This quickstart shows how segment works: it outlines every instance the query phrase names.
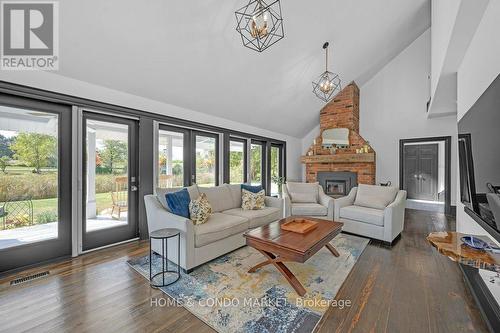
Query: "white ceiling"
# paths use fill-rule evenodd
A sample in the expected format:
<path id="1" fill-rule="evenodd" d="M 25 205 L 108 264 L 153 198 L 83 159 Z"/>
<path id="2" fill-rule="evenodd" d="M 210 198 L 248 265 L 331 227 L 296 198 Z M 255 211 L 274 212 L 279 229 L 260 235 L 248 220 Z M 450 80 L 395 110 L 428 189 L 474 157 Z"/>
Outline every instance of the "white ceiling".
<path id="1" fill-rule="evenodd" d="M 313 95 L 311 83 L 324 69 L 323 41 L 330 41 L 330 70 L 339 73 L 344 85 L 354 79 L 360 86 L 430 26 L 430 0 L 327 0 L 305 1 L 281 0 L 286 38 L 260 54 L 242 46 L 240 37 L 235 30 L 235 10 L 245 4 L 244 0 L 173 1 L 169 0 L 66 0 L 60 2 L 60 75 L 66 76 L 148 98 L 301 138 L 318 123 L 319 110 L 324 104 Z"/>

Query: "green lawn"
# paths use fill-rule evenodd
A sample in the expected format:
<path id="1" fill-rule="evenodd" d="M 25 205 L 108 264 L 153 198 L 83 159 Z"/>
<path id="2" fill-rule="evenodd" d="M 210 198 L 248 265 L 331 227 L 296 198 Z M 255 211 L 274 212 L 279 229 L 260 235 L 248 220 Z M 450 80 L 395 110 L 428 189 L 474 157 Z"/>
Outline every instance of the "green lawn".
<path id="1" fill-rule="evenodd" d="M 49 199 L 41 199 L 32 201 L 33 205 L 33 213 L 36 221 L 37 214 L 48 211 L 57 212 L 58 209 L 57 204 L 57 198 L 53 198 Z M 112 207 L 112 201 L 110 193 L 97 193 L 96 198 L 97 207 L 98 213 L 104 209 Z"/>

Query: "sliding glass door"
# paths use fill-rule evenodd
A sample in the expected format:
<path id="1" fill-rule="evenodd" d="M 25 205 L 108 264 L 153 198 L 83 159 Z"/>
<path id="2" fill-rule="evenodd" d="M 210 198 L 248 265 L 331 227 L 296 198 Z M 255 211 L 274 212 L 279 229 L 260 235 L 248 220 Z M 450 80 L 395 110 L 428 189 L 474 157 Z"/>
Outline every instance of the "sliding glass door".
<path id="1" fill-rule="evenodd" d="M 85 112 L 83 118 L 83 142 L 84 148 L 83 169 L 84 181 L 83 185 L 84 210 L 82 241 L 82 247 L 83 251 L 128 240 L 136 237 L 138 233 L 137 222 L 137 208 L 138 204 L 137 191 L 137 121 L 111 116 Z"/>
<path id="2" fill-rule="evenodd" d="M 192 182 L 202 187 L 209 187 L 218 185 L 219 162 L 218 153 L 218 135 L 204 132 L 192 131 L 192 151 L 193 165 Z"/>
<path id="3" fill-rule="evenodd" d="M 71 107 L 0 94 L 0 272 L 71 254 L 71 138 L 70 134 L 71 124 Z"/>
<path id="4" fill-rule="evenodd" d="M 271 187 L 270 191 L 271 195 L 276 195 L 279 193 L 278 186 L 276 182 L 277 178 L 283 176 L 283 146 L 281 145 L 271 144 L 270 165 Z"/>
<path id="5" fill-rule="evenodd" d="M 230 184 L 241 184 L 247 182 L 247 140 L 238 138 L 230 138 L 229 143 L 228 159 L 229 181 Z"/>
<path id="6" fill-rule="evenodd" d="M 250 178 L 249 180 L 252 185 L 259 185 L 264 186 L 264 169 L 265 164 L 264 159 L 265 159 L 264 154 L 264 147 L 265 147 L 264 143 L 257 141 L 252 141 L 250 148 Z"/>
<path id="7" fill-rule="evenodd" d="M 189 131 L 185 129 L 161 125 L 158 135 L 157 167 L 156 178 L 157 187 L 164 188 L 176 188 L 186 186 L 190 180 L 190 166 L 188 161 L 189 147 L 190 143 L 189 138 Z"/>

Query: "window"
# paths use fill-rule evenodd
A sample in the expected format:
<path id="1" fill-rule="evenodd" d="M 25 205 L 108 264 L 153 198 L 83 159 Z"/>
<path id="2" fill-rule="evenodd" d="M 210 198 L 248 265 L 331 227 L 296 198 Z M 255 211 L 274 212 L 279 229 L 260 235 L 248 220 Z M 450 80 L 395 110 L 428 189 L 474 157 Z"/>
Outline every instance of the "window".
<path id="1" fill-rule="evenodd" d="M 275 181 L 277 177 L 283 177 L 283 171 L 282 162 L 283 158 L 282 153 L 282 146 L 273 144 L 271 147 L 271 159 L 270 163 L 271 177 L 271 195 L 276 195 L 280 192 L 278 186 Z"/>
<path id="2" fill-rule="evenodd" d="M 59 174 L 60 170 L 58 149 L 59 134 L 58 126 L 59 118 L 57 114 L 0 106 L 0 249 L 57 238 L 59 226 Z"/>
<path id="3" fill-rule="evenodd" d="M 263 143 L 253 142 L 252 141 L 250 151 L 250 181 L 252 185 L 264 185 L 263 180 L 263 169 L 264 147 Z"/>
<path id="4" fill-rule="evenodd" d="M 229 146 L 229 184 L 238 184 L 245 183 L 246 179 L 246 139 L 239 139 L 231 138 Z"/>
<path id="5" fill-rule="evenodd" d="M 185 133 L 180 131 L 181 132 L 166 130 L 159 130 L 158 147 L 158 164 L 157 181 L 158 187 L 165 188 L 169 188 L 184 187 L 184 147 Z"/>
<path id="6" fill-rule="evenodd" d="M 213 134 L 194 134 L 195 138 L 195 145 L 194 150 L 195 154 L 194 158 L 195 162 L 194 181 L 198 186 L 205 187 L 210 187 L 218 184 L 218 158 L 217 153 L 218 149 L 218 135 Z"/>

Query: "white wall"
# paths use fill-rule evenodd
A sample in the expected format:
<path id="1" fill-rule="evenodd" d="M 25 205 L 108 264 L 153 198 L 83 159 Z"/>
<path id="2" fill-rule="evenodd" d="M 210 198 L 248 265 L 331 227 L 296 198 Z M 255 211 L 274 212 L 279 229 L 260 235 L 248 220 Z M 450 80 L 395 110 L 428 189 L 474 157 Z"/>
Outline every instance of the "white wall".
<path id="1" fill-rule="evenodd" d="M 294 180 L 301 179 L 301 166 L 300 162 L 301 148 L 302 141 L 298 138 L 258 128 L 241 123 L 168 104 L 141 97 L 77 80 L 46 72 L 30 71 L 0 71 L 0 80 L 19 84 L 93 100 L 150 112 L 198 122 L 272 138 L 282 140 L 287 142 L 287 172 L 289 180 Z"/>
<path id="2" fill-rule="evenodd" d="M 466 52 L 458 72 L 458 111 L 458 119 L 459 121 L 500 73 L 500 39 L 498 35 L 500 31 L 500 0 L 491 0 L 486 9 L 482 19 L 470 44 Z M 463 211 L 463 206 L 459 201 L 457 204 L 457 230 L 464 233 L 486 234 L 486 232 L 471 218 Z"/>
<path id="3" fill-rule="evenodd" d="M 427 30 L 406 49 L 394 59 L 370 80 L 360 88 L 360 133 L 371 145 L 377 153 L 377 171 L 376 182 L 385 182 L 390 180 L 394 185 L 399 186 L 399 139 L 420 138 L 438 136 L 452 136 L 452 144 L 454 148 L 457 141 L 457 128 L 455 116 L 428 119 L 426 111 L 426 104 L 428 99 L 430 64 L 430 30 Z M 451 204 L 454 205 L 456 201 L 456 170 L 452 167 L 451 178 Z M 456 165 L 457 157 L 456 149 L 452 149 L 451 160 L 451 165 Z"/>
<path id="4" fill-rule="evenodd" d="M 432 50 L 431 57 L 431 96 L 435 93 L 444 63 L 450 40 L 460 4 L 460 1 L 456 0 L 432 0 L 431 9 L 431 20 L 432 24 L 431 31 L 431 46 Z M 439 25 L 435 23 L 439 21 Z"/>

